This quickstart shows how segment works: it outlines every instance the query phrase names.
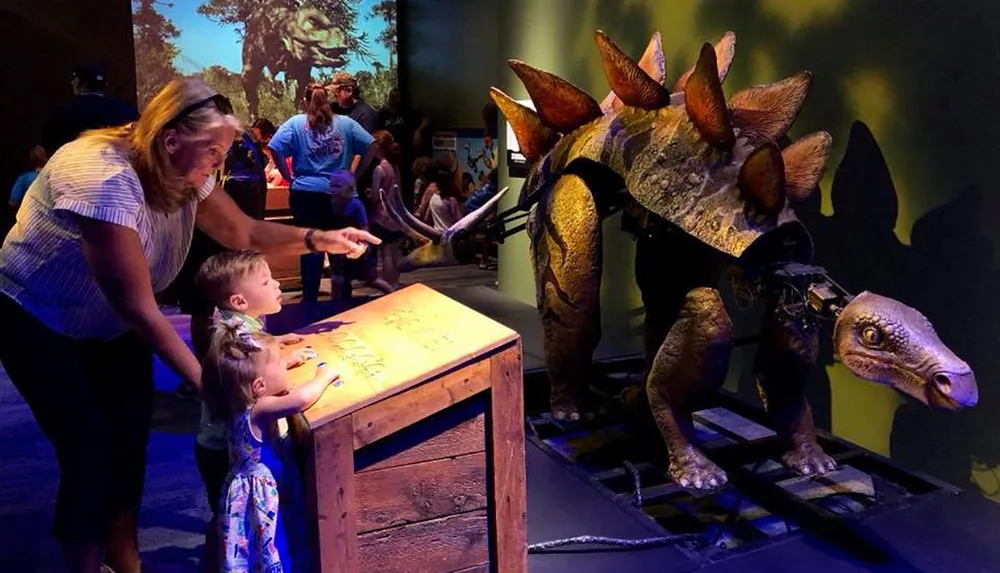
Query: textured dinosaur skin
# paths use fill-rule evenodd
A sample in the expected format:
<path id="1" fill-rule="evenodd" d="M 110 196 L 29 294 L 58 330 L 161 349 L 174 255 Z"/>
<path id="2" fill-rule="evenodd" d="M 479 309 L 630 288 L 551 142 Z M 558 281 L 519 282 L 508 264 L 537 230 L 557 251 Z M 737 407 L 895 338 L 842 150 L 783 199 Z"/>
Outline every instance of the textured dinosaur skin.
<path id="1" fill-rule="evenodd" d="M 600 221 L 605 204 L 617 202 L 637 224 L 636 276 L 646 309 L 647 398 L 670 453 L 670 475 L 682 485 L 709 489 L 725 483 L 727 476 L 694 445 L 693 408 L 725 380 L 732 346 L 732 322 L 716 287 L 722 274 L 734 268 L 754 273 L 771 264 L 811 261 L 812 249 L 807 230 L 796 219 L 791 203 L 806 198 L 823 174 L 832 141 L 826 132 L 809 135 L 780 151 L 773 142 L 788 132 L 812 83 L 806 71 L 771 85 L 747 88 L 725 101 L 721 87 L 735 51 L 735 36 L 727 33 L 715 47 L 704 45 L 698 63 L 677 81 L 674 94 L 666 91 L 662 53 L 656 33 L 638 65 L 631 61 L 600 31 L 597 40 L 612 91 L 601 106 L 567 82 L 517 61 L 510 62 L 536 104 L 537 112 L 524 108 L 496 89 L 491 94 L 509 121 L 532 167 L 522 189 L 520 205 L 533 209 L 528 227 L 551 382 L 552 407 L 555 417 L 577 419 L 586 411 L 586 373 L 600 334 L 599 300 L 601 269 Z M 872 293 L 863 293 L 836 310 L 835 345 L 845 364 L 859 377 L 890 385 L 934 407 L 955 408 L 974 405 L 979 397 L 973 371 L 940 341 L 929 322 L 914 309 Z M 783 312 L 775 292 L 760 292 L 771 301 L 763 321 L 754 368 L 762 400 L 788 450 L 782 460 L 801 474 L 823 473 L 836 465 L 818 444 L 803 385 L 818 356 L 818 330 L 813 317 Z"/>
<path id="2" fill-rule="evenodd" d="M 817 359 L 819 330 L 814 314 L 790 311 L 779 301 L 783 283 L 806 293 L 812 281 L 807 275 L 784 279 L 782 285 L 756 279 L 780 267 L 811 262 L 813 251 L 808 231 L 796 218 L 792 203 L 806 198 L 822 178 L 832 138 L 825 131 L 805 136 L 780 150 L 775 142 L 790 129 L 812 83 L 807 71 L 770 85 L 749 87 L 726 100 L 721 86 L 735 51 L 735 36 L 728 32 L 714 47 L 704 44 L 697 64 L 675 83 L 675 94 L 666 90 L 662 50 L 656 33 L 638 64 L 625 55 L 599 30 L 597 41 L 612 92 L 601 104 L 563 79 L 515 60 L 510 61 L 538 111 L 522 106 L 495 87 L 490 94 L 510 123 L 530 167 L 518 205 L 531 210 L 528 225 L 538 304 L 545 332 L 545 354 L 551 385 L 551 408 L 555 418 L 576 420 L 591 414 L 587 398 L 587 376 L 600 334 L 601 220 L 619 207 L 636 239 L 636 279 L 645 307 L 646 393 L 656 422 L 670 453 L 669 474 L 684 487 L 713 488 L 726 483 L 726 475 L 695 446 L 692 411 L 723 384 L 733 344 L 731 318 L 717 289 L 724 275 L 737 276 L 769 304 L 762 323 L 754 369 L 763 403 L 787 449 L 783 462 L 802 475 L 826 472 L 836 466 L 819 445 L 803 386 Z M 979 395 L 972 370 L 940 341 L 926 317 L 899 302 L 866 292 L 831 304 L 824 312 L 836 317 L 833 343 L 846 366 L 859 377 L 891 386 L 931 406 L 953 409 L 975 405 Z"/>
<path id="3" fill-rule="evenodd" d="M 296 102 L 302 101 L 314 67 L 340 68 L 346 64 L 345 56 L 348 50 L 346 32 L 335 25 L 325 13 L 313 7 L 297 7 L 293 4 L 273 1 L 260 3 L 247 21 L 242 53 L 242 84 L 248 104 L 249 116 L 257 118 L 259 102 L 258 90 L 265 68 L 269 70 L 272 78 L 283 71 L 287 79 L 296 80 Z"/>

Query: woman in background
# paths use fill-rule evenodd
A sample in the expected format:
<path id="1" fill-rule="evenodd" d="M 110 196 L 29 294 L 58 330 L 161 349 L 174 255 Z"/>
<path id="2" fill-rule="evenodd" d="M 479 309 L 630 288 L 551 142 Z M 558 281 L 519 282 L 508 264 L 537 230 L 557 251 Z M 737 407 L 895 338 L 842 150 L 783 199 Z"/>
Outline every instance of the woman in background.
<path id="1" fill-rule="evenodd" d="M 355 155 L 362 155 L 357 171 L 362 172 L 379 153 L 373 137 L 351 118 L 334 114 L 323 85 L 313 84 L 306 89 L 307 106 L 306 112 L 291 117 L 280 126 L 268 145 L 276 167 L 290 184 L 289 202 L 295 224 L 325 230 L 334 229 L 336 222 L 331 204 L 330 178 L 335 171 L 350 170 Z M 317 302 L 323 265 L 324 253 L 306 254 L 301 257 L 302 301 L 308 303 Z M 290 157 L 292 168 L 289 172 L 285 157 Z"/>
<path id="2" fill-rule="evenodd" d="M 423 195 L 420 206 L 415 214 L 418 218 L 439 229 L 445 230 L 461 219 L 463 213 L 459 201 L 461 195 L 457 185 L 455 176 L 447 162 L 438 161 L 431 165 L 425 172 L 425 176 L 429 183 Z"/>
<path id="3" fill-rule="evenodd" d="M 383 159 L 375 169 L 369 194 L 369 202 L 372 206 L 371 223 L 370 231 L 383 241 L 377 250 L 381 266 L 380 277 L 395 288 L 399 288 L 399 274 L 398 267 L 401 257 L 401 244 L 405 236 L 399 226 L 385 210 L 379 195 L 380 189 L 387 194 L 392 192 L 393 187 L 400 184 L 400 171 L 402 158 L 401 147 L 394 139 L 390 131 L 381 130 L 373 134 L 383 153 Z"/>

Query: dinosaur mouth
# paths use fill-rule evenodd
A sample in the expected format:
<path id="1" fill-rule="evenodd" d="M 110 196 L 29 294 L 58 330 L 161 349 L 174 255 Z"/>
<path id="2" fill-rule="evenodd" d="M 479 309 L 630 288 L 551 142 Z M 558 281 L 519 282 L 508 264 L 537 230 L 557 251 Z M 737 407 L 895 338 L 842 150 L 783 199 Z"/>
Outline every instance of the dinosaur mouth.
<path id="1" fill-rule="evenodd" d="M 931 407 L 936 409 L 957 410 L 964 408 L 959 402 L 943 393 L 936 385 L 928 384 L 926 392 L 926 404 Z"/>

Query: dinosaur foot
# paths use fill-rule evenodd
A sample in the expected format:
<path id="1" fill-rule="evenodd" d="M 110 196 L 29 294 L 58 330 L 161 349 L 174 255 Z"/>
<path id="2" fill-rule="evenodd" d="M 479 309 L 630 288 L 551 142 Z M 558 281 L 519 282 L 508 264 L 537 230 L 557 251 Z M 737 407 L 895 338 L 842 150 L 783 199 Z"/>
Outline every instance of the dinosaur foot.
<path id="1" fill-rule="evenodd" d="M 582 421 L 592 421 L 596 418 L 596 414 L 589 400 L 560 400 L 558 401 L 553 401 L 550 405 L 553 418 L 559 421 L 577 422 Z"/>
<path id="2" fill-rule="evenodd" d="M 782 460 L 786 466 L 800 474 L 805 476 L 823 474 L 836 468 L 837 462 L 825 453 L 817 443 L 806 443 L 798 445 L 791 451 L 783 455 Z"/>
<path id="3" fill-rule="evenodd" d="M 692 446 L 686 446 L 679 455 L 671 455 L 671 460 L 668 472 L 675 482 L 685 488 L 689 487 L 698 490 L 712 490 L 724 485 L 728 479 L 724 471 L 713 463 L 699 451 Z"/>
<path id="4" fill-rule="evenodd" d="M 596 413 L 591 410 L 582 409 L 574 406 L 568 406 L 570 407 L 556 408 L 552 408 L 552 414 L 554 419 L 561 421 L 577 422 L 580 421 L 592 421 L 596 419 Z"/>
<path id="5" fill-rule="evenodd" d="M 561 421 L 577 422 L 580 421 L 593 421 L 596 417 L 593 401 L 584 396 L 575 397 L 566 392 L 561 392 L 553 388 L 550 403 L 550 409 L 554 419 Z"/>

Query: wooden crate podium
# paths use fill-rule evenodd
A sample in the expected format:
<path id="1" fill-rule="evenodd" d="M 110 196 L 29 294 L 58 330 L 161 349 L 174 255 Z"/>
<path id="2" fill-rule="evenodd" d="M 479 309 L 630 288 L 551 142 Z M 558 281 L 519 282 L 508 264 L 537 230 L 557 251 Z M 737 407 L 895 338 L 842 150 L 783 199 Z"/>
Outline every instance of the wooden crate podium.
<path id="1" fill-rule="evenodd" d="M 414 573 L 487 572 L 518 573 L 527 572 L 525 470 L 521 343 L 519 334 L 419 283 L 303 329 L 305 342 L 342 375 L 338 386 L 329 386 L 320 401 L 304 414 L 310 433 L 307 440 L 306 495 L 314 509 L 322 573 Z M 292 371 L 301 382 L 315 373 L 313 362 Z"/>

